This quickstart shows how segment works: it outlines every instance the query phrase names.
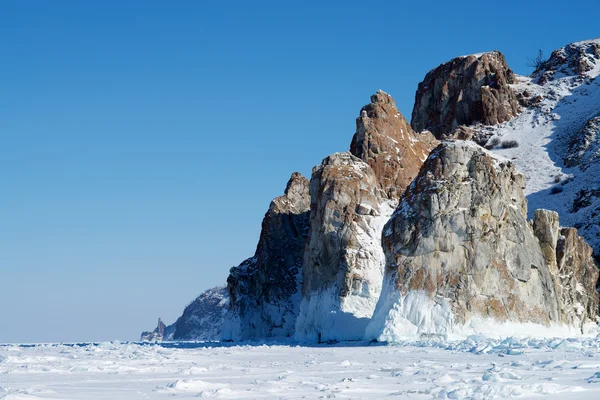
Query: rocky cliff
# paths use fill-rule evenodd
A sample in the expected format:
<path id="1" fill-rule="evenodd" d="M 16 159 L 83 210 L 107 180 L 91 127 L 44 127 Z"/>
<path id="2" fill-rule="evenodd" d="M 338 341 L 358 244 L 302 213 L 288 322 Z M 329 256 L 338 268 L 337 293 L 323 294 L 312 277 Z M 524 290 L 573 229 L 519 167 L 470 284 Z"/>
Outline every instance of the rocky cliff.
<path id="1" fill-rule="evenodd" d="M 351 144 L 351 153 L 336 153 L 323 160 L 322 164 L 313 169 L 310 186 L 311 209 L 309 238 L 303 262 L 303 296 L 296 328 L 296 338 L 303 340 L 321 341 L 336 340 L 355 340 L 363 338 L 365 328 L 372 314 L 380 294 L 383 274 L 384 256 L 381 247 L 381 232 L 406 186 L 413 178 L 436 142 L 431 134 L 416 134 L 398 110 L 392 97 L 379 90 L 371 99 L 371 103 L 362 108 L 356 124 L 357 129 Z"/>
<path id="2" fill-rule="evenodd" d="M 439 139 L 451 136 L 457 138 L 451 133 L 461 125 L 472 125 L 478 123 L 486 125 L 492 125 L 508 121 L 519 113 L 519 103 L 517 94 L 509 85 L 515 82 L 515 76 L 513 72 L 508 66 L 502 53 L 497 51 L 480 54 L 458 57 L 437 67 L 428 73 L 417 89 L 411 123 L 413 128 L 418 132 L 429 130 Z"/>
<path id="3" fill-rule="evenodd" d="M 362 108 L 356 122 L 356 131 L 352 139 L 350 150 L 352 154 L 368 164 L 373 170 L 381 188 L 390 199 L 398 199 L 404 190 L 416 176 L 422 164 L 431 150 L 437 143 L 434 137 L 430 133 L 416 134 L 403 115 L 399 112 L 393 99 L 389 94 L 380 90 L 371 97 L 371 103 Z"/>
<path id="4" fill-rule="evenodd" d="M 165 339 L 167 328 L 159 317 L 157 327 L 152 331 L 146 331 L 142 332 L 140 340 L 143 341 L 161 341 Z"/>
<path id="5" fill-rule="evenodd" d="M 165 336 L 166 340 L 185 340 L 216 341 L 220 340 L 222 333 L 224 316 L 229 304 L 229 297 L 226 287 L 216 287 L 206 291 L 201 294 L 184 309 L 183 313 L 174 324 L 167 327 L 167 332 Z"/>
<path id="6" fill-rule="evenodd" d="M 152 332 L 143 332 L 141 336 L 141 341 L 183 340 L 190 341 L 194 340 L 203 341 L 216 341 L 220 340 L 222 332 L 224 315 L 228 305 L 229 299 L 226 287 L 215 287 L 202 293 L 184 309 L 183 313 L 172 325 L 166 326 L 159 317 L 158 327 Z"/>
<path id="7" fill-rule="evenodd" d="M 308 180 L 298 173 L 293 173 L 283 195 L 273 200 L 263 220 L 260 238 L 254 257 L 247 259 L 239 266 L 231 269 L 227 282 L 230 300 L 225 320 L 222 338 L 226 340 L 246 340 L 276 337 L 288 337 L 294 334 L 300 299 L 301 271 L 302 261 L 309 228 L 309 211 L 310 201 Z"/>
<path id="8" fill-rule="evenodd" d="M 321 165 L 314 168 L 310 188 L 311 204 L 310 233 L 303 264 L 303 296 L 296 328 L 296 337 L 301 340 L 319 341 L 360 339 L 376 304 L 381 288 L 383 268 L 383 255 L 380 243 L 380 237 L 383 226 L 393 211 L 393 202 L 388 201 L 384 193 L 380 188 L 374 172 L 367 164 L 349 153 L 336 153 L 326 158 Z"/>
<path id="9" fill-rule="evenodd" d="M 503 55 L 497 51 L 456 58 L 430 71 L 418 87 L 411 126 L 399 112 L 391 96 L 379 90 L 360 111 L 349 152 L 333 154 L 313 169 L 310 182 L 294 174 L 284 195 L 274 200 L 264 218 L 256 255 L 231 270 L 228 282 L 230 301 L 223 328 L 223 339 L 237 340 L 295 336 L 299 340 L 319 341 L 364 339 L 365 326 L 368 338 L 393 339 L 413 335 L 436 335 L 465 334 L 510 326 L 520 328 L 557 326 L 581 330 L 598 316 L 598 270 L 592 257 L 592 248 L 600 254 L 599 116 L 600 112 L 600 39 L 574 43 L 558 50 L 529 77 L 516 76 L 507 65 Z M 461 141 L 470 140 L 484 145 L 501 159 L 473 143 Z M 440 142 L 435 138 L 461 140 L 445 142 L 430 153 Z"/>
<path id="10" fill-rule="evenodd" d="M 383 246 L 386 257 L 384 288 L 366 335 L 372 338 L 391 340 L 413 335 L 445 335 L 461 332 L 476 331 L 490 323 L 531 323 L 544 325 L 561 324 L 581 325 L 596 318 L 598 298 L 594 287 L 599 273 L 591 258 L 591 250 L 576 234 L 575 230 L 560 230 L 568 236 L 559 236 L 558 219 L 548 222 L 541 211 L 533 227 L 526 219 L 527 203 L 523 193 L 525 177 L 517 172 L 510 161 L 497 158 L 474 143 L 458 141 L 443 143 L 431 153 L 417 177 L 405 192 L 396 211 L 384 229 Z"/>

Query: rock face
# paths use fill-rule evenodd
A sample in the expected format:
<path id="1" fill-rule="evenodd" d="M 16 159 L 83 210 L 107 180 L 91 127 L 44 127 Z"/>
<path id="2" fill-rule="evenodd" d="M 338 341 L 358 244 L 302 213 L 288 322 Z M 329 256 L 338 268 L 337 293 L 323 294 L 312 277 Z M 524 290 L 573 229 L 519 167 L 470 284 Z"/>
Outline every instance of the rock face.
<path id="1" fill-rule="evenodd" d="M 225 286 L 209 289 L 201 294 L 185 308 L 183 314 L 174 323 L 166 327 L 159 317 L 157 328 L 152 332 L 143 332 L 141 336 L 142 341 L 182 340 L 215 341 L 220 340 L 223 326 L 224 315 L 229 301 L 227 289 Z"/>
<path id="2" fill-rule="evenodd" d="M 437 142 L 431 133 L 416 134 L 403 116 L 398 110 L 392 96 L 380 90 L 371 97 L 371 103 L 362 108 L 356 122 L 356 131 L 351 143 L 350 152 L 372 167 L 381 187 L 390 199 L 397 199 L 418 173 L 422 164 L 432 149 L 436 146 Z"/>
<path id="3" fill-rule="evenodd" d="M 598 279 L 599 272 L 592 256 L 593 250 L 577 232 L 575 228 L 559 228 L 559 216 L 555 211 L 543 210 L 536 210 L 533 225 L 534 232 L 539 241 L 542 250 L 553 277 L 555 277 L 556 288 L 561 300 L 561 310 L 563 317 L 563 322 L 575 326 L 581 326 L 588 321 L 594 321 L 598 313 L 598 295 L 596 291 L 596 283 Z"/>
<path id="4" fill-rule="evenodd" d="M 374 172 L 367 164 L 349 153 L 336 153 L 326 158 L 321 165 L 314 168 L 310 186 L 311 208 L 311 228 L 303 265 L 303 296 L 296 328 L 296 337 L 300 340 L 319 341 L 360 339 L 371 316 L 381 289 L 384 259 L 380 244 L 380 237 L 382 228 L 393 209 L 393 203 L 387 202 L 385 193 L 381 190 Z"/>
<path id="5" fill-rule="evenodd" d="M 558 77 L 566 75 L 582 75 L 594 69 L 600 62 L 600 42 L 597 38 L 596 40 L 591 40 L 573 43 L 552 52 L 550 58 L 541 64 L 534 72 L 532 76 L 540 85 L 544 85 Z"/>
<path id="6" fill-rule="evenodd" d="M 162 341 L 165 337 L 165 332 L 167 328 L 160 318 L 158 320 L 157 328 L 153 331 L 152 332 L 148 331 L 144 331 L 141 335 L 141 341 Z"/>
<path id="7" fill-rule="evenodd" d="M 229 300 L 228 292 L 226 286 L 212 288 L 206 291 L 201 294 L 185 308 L 183 313 L 174 324 L 167 327 L 166 340 L 185 340 L 216 341 L 220 340 L 222 333 L 224 316 L 228 306 Z"/>
<path id="8" fill-rule="evenodd" d="M 375 308 L 381 289 L 385 259 L 381 246 L 381 233 L 384 225 L 391 215 L 399 197 L 416 174 L 429 153 L 437 142 L 430 133 L 416 134 L 398 110 L 392 97 L 380 90 L 370 98 L 371 103 L 362 108 L 356 123 L 357 128 L 351 144 L 351 153 L 336 153 L 323 160 L 322 164 L 313 169 L 310 187 L 311 206 L 310 233 L 303 264 L 303 296 L 296 328 L 296 338 L 300 340 L 318 341 L 363 339 L 364 330 Z"/>
<path id="9" fill-rule="evenodd" d="M 389 340 L 415 335 L 444 335 L 476 329 L 478 321 L 490 319 L 500 322 L 530 322 L 544 325 L 574 322 L 568 313 L 579 306 L 566 306 L 566 299 L 577 300 L 585 310 L 578 313 L 580 324 L 592 316 L 591 310 L 597 305 L 597 293 L 589 290 L 595 283 L 590 248 L 573 236 L 568 243 L 558 238 L 558 222 L 542 223 L 539 218 L 535 231 L 526 219 L 526 200 L 523 194 L 525 179 L 510 162 L 496 159 L 490 153 L 472 142 L 443 142 L 431 154 L 417 177 L 405 192 L 396 211 L 384 229 L 383 245 L 386 256 L 386 265 L 383 291 L 367 333 L 368 337 Z M 573 272 L 568 285 L 556 273 Z M 576 295 L 578 284 L 585 288 L 585 295 Z M 552 267 L 553 253 L 557 264 L 562 267 Z"/>
<path id="10" fill-rule="evenodd" d="M 439 139 L 445 138 L 460 125 L 471 125 L 477 123 L 488 125 L 498 124 L 509 120 L 518 114 L 519 110 L 518 96 L 509 85 L 514 83 L 515 77 L 513 71 L 507 66 L 504 56 L 498 51 L 456 58 L 430 71 L 419 85 L 416 95 L 411 124 L 414 130 L 418 132 L 429 130 Z"/>
<path id="11" fill-rule="evenodd" d="M 239 266 L 231 269 L 227 282 L 230 301 L 224 324 L 223 340 L 249 340 L 276 337 L 287 337 L 293 335 L 301 296 L 301 269 L 304 250 L 308 234 L 310 201 L 308 180 L 295 172 L 289 180 L 284 195 L 273 200 L 263 220 L 261 235 L 254 257 L 247 259 Z"/>
<path id="12" fill-rule="evenodd" d="M 573 136 L 569 145 L 568 153 L 564 160 L 565 165 L 568 167 L 578 167 L 584 172 L 593 165 L 599 163 L 600 159 L 600 115 L 587 121 L 581 132 Z"/>

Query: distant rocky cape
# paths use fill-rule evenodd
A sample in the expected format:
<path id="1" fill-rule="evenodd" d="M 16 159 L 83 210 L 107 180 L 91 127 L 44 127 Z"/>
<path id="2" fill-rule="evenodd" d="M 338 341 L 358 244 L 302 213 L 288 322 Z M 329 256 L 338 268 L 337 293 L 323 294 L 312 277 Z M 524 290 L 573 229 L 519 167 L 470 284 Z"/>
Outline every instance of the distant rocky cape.
<path id="1" fill-rule="evenodd" d="M 393 341 L 433 335 L 442 337 L 501 331 L 503 326 L 522 327 L 521 334 L 543 328 L 581 333 L 598 322 L 598 269 L 593 256 L 594 250 L 574 228 L 561 227 L 559 213 L 540 208 L 527 220 L 526 178 L 511 161 L 483 148 L 489 140 L 491 127 L 508 123 L 523 112 L 537 112 L 540 100 L 516 87 L 516 77 L 499 51 L 475 55 L 459 57 L 431 70 L 418 86 L 411 125 L 398 110 L 392 97 L 380 89 L 360 111 L 349 151 L 330 155 L 313 168 L 310 180 L 295 172 L 290 178 L 283 195 L 273 200 L 263 220 L 260 238 L 255 254 L 230 271 L 226 288 L 211 289 L 191 303 L 174 325 L 166 327 L 160 320 L 156 331 L 143 333 L 142 340 L 221 340 L 232 341 L 284 339 L 312 342 L 359 340 Z M 582 74 L 592 71 L 600 57 L 600 41 L 589 41 L 596 46 L 582 45 L 578 54 L 577 43 L 557 52 L 533 73 L 541 86 L 561 73 Z M 590 153 L 600 142 L 597 131 L 600 110 L 581 110 L 594 117 L 581 129 L 583 137 L 566 144 L 575 150 L 567 163 L 599 164 L 600 157 Z M 591 201 L 600 195 L 592 194 L 585 198 Z"/>

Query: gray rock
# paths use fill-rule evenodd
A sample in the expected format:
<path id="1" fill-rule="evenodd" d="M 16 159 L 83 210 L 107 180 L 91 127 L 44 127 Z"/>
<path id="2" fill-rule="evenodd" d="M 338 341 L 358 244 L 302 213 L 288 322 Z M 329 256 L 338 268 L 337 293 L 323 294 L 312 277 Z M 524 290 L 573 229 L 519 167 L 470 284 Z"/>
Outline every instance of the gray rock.
<path id="1" fill-rule="evenodd" d="M 560 296 L 562 317 L 563 322 L 568 324 L 582 327 L 586 322 L 595 321 L 598 314 L 598 294 L 596 290 L 596 284 L 598 280 L 599 272 L 592 256 L 593 250 L 577 232 L 575 228 L 560 228 L 558 214 L 553 211 L 540 209 L 535 211 L 533 225 L 534 232 L 539 241 L 551 273 L 555 279 L 556 289 Z"/>
<path id="2" fill-rule="evenodd" d="M 321 165 L 314 168 L 311 180 L 311 228 L 303 265 L 303 296 L 296 328 L 296 337 L 301 340 L 319 341 L 363 339 L 366 325 L 371 317 L 380 294 L 385 260 L 381 245 L 381 232 L 385 223 L 391 215 L 399 197 L 418 172 L 421 165 L 437 142 L 431 133 L 416 134 L 398 110 L 392 97 L 381 90 L 371 97 L 371 103 L 362 108 L 356 122 L 356 132 L 352 140 L 349 153 L 337 153 L 326 158 Z"/>
<path id="3" fill-rule="evenodd" d="M 575 322 L 569 313 L 577 307 L 565 304 L 581 303 L 585 311 L 578 313 L 578 324 L 593 316 L 592 308 L 597 307 L 597 294 L 591 290 L 598 273 L 591 266 L 591 249 L 569 232 L 569 241 L 561 241 L 558 231 L 558 220 L 555 215 L 540 213 L 533 227 L 526 219 L 526 200 L 523 193 L 525 179 L 510 162 L 497 159 L 490 153 L 472 142 L 446 141 L 432 152 L 417 177 L 405 192 L 396 211 L 384 229 L 383 245 L 386 256 L 384 289 L 368 332 L 369 337 L 389 338 L 406 331 L 416 334 L 450 334 L 478 320 L 490 318 L 498 322 L 530 322 L 545 325 Z M 578 271 L 568 284 L 560 276 L 565 270 Z M 585 286 L 585 295 L 578 296 L 572 289 L 579 283 Z M 553 259 L 562 267 L 552 266 Z"/>
<path id="4" fill-rule="evenodd" d="M 239 266 L 231 269 L 227 282 L 230 300 L 225 320 L 222 338 L 226 340 L 252 340 L 276 337 L 288 337 L 293 335 L 300 301 L 301 269 L 304 250 L 308 234 L 310 201 L 308 180 L 298 173 L 294 173 L 289 180 L 284 195 L 273 200 L 263 220 L 260 239 L 254 257 L 247 259 Z"/>
<path id="5" fill-rule="evenodd" d="M 165 337 L 165 330 L 167 329 L 166 325 L 162 322 L 161 318 L 158 318 L 158 322 L 157 327 L 153 330 L 155 331 L 146 331 L 142 332 L 140 341 L 162 341 Z"/>
<path id="6" fill-rule="evenodd" d="M 159 317 L 157 328 L 152 332 L 143 332 L 141 336 L 142 341 L 164 341 L 182 340 L 189 341 L 193 340 L 204 341 L 216 341 L 220 340 L 222 331 L 225 311 L 228 305 L 229 299 L 226 286 L 209 289 L 202 293 L 184 309 L 183 314 L 172 324 L 166 327 Z"/>
<path id="7" fill-rule="evenodd" d="M 303 264 L 303 296 L 296 327 L 296 339 L 313 341 L 344 340 L 362 339 L 366 325 L 371 317 L 380 292 L 383 275 L 384 258 L 380 240 L 382 228 L 392 211 L 394 203 L 389 200 L 379 184 L 374 171 L 369 165 L 349 153 L 336 153 L 324 159 L 321 165 L 314 168 L 310 185 L 311 209 L 311 227 Z M 377 210 L 378 217 L 371 214 L 371 210 Z"/>
<path id="8" fill-rule="evenodd" d="M 229 301 L 229 295 L 226 287 L 222 286 L 207 290 L 201 294 L 184 309 L 183 313 L 174 324 L 168 326 L 165 335 L 165 340 L 180 340 L 217 341 L 221 339 L 225 313 L 228 307 Z"/>

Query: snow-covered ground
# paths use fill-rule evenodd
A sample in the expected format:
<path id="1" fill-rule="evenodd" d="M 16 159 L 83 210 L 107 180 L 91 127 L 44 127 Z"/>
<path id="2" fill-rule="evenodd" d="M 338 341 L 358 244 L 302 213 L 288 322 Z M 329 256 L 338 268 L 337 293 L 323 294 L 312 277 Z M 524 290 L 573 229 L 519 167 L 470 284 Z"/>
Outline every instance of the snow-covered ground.
<path id="1" fill-rule="evenodd" d="M 519 398 L 596 399 L 600 397 L 600 339 L 489 339 L 473 337 L 460 342 L 414 342 L 388 346 L 363 344 L 307 347 L 292 345 L 270 345 L 238 346 L 215 343 L 209 344 L 182 342 L 155 344 L 117 343 L 67 345 L 0 345 L 0 398 L 8 400 L 63 399 L 131 399 L 192 398 L 201 397 L 231 399 L 292 399 L 309 398 L 371 399 L 392 398 L 428 399 L 434 398 L 469 399 Z"/>

